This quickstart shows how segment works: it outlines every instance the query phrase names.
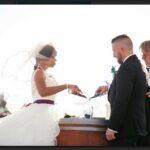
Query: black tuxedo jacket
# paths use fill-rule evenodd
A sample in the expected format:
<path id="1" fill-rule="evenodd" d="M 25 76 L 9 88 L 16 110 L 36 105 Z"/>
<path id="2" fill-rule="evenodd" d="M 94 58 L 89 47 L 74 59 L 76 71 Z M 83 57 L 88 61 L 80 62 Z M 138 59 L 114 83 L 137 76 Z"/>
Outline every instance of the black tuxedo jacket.
<path id="1" fill-rule="evenodd" d="M 146 113 L 146 122 L 148 134 L 150 135 L 150 98 L 148 97 L 146 97 L 146 102 L 145 103 L 146 111 L 145 109 Z M 150 87 L 148 87 L 147 92 L 150 92 Z M 149 141 L 150 141 L 150 140 L 149 139 Z"/>
<path id="2" fill-rule="evenodd" d="M 144 72 L 143 72 L 141 64 L 136 55 L 132 55 L 123 63 L 122 63 L 117 72 L 110 86 L 110 88 L 108 94 L 108 101 L 110 102 L 111 108 L 111 113 L 110 118 L 108 122 L 108 128 L 112 129 L 119 132 L 115 135 L 118 137 L 125 137 L 141 135 L 146 135 L 146 128 L 145 107 L 145 103 L 146 83 L 146 77 Z"/>

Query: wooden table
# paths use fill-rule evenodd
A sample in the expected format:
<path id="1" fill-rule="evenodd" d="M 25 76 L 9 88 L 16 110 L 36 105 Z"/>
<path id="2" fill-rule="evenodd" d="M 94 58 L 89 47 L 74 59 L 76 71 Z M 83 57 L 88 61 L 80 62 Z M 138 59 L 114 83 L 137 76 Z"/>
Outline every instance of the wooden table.
<path id="1" fill-rule="evenodd" d="M 108 146 L 109 144 L 105 137 L 105 134 L 107 122 L 108 121 L 103 118 L 93 118 L 89 119 L 83 118 L 62 118 L 59 123 L 60 129 L 60 133 L 57 138 L 57 145 L 60 146 Z"/>

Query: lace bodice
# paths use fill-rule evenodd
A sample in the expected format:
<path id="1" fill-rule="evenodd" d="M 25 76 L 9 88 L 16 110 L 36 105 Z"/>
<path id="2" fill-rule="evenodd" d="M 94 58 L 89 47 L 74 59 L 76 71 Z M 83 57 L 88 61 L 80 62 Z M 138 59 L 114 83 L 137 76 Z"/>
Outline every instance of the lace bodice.
<path id="1" fill-rule="evenodd" d="M 35 83 L 34 76 L 36 72 L 37 71 L 34 71 L 32 77 L 32 94 L 33 100 L 42 99 L 46 99 L 55 100 L 55 98 L 56 94 L 50 96 L 46 96 L 44 97 L 40 96 L 40 95 L 36 87 Z M 43 71 L 45 76 L 45 83 L 47 87 L 52 86 L 58 85 L 57 84 L 57 83 L 53 76 L 48 74 L 48 73 L 45 72 L 47 71 Z"/>

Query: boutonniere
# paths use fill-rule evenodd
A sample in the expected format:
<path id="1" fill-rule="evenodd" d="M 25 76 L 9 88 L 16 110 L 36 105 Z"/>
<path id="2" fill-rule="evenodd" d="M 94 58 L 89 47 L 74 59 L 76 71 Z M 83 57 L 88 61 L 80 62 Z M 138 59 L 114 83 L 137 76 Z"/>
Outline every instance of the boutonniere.
<path id="1" fill-rule="evenodd" d="M 111 69 L 112 76 L 114 77 L 116 74 L 117 73 L 116 68 L 115 66 L 112 66 Z"/>

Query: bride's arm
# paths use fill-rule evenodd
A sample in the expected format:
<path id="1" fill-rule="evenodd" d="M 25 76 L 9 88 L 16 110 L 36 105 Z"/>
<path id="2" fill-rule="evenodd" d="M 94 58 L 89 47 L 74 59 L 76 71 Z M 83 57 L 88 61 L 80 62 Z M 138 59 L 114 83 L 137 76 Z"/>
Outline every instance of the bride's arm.
<path id="1" fill-rule="evenodd" d="M 49 96 L 57 93 L 66 89 L 70 89 L 78 93 L 81 93 L 81 91 L 78 87 L 77 85 L 69 84 L 64 84 L 55 86 L 47 87 L 46 86 L 44 78 L 45 77 L 43 71 L 39 70 L 37 70 L 34 77 L 35 82 L 37 89 L 39 93 L 42 97 L 47 96 Z"/>

